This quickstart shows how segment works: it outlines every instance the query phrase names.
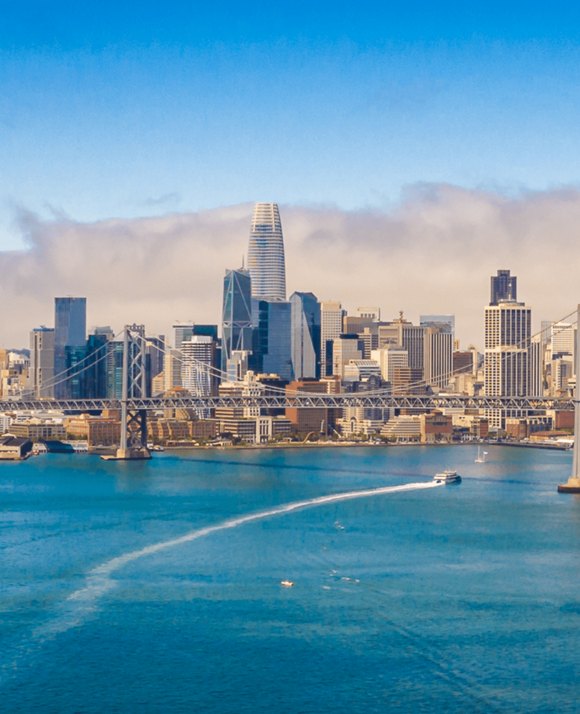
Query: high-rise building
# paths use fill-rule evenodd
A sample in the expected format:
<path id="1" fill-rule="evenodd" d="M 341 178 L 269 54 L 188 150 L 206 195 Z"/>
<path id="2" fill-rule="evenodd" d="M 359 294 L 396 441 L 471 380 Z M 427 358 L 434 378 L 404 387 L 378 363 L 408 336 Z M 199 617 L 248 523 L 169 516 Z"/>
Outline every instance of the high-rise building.
<path id="1" fill-rule="evenodd" d="M 321 301 L 321 345 L 320 349 L 321 369 L 321 376 L 329 376 L 333 374 L 333 363 L 332 350 L 333 340 L 339 337 L 343 330 L 343 320 L 345 313 L 340 302 L 334 301 Z"/>
<path id="2" fill-rule="evenodd" d="M 291 339 L 293 372 L 295 380 L 312 379 L 319 379 L 320 375 L 321 315 L 320 304 L 314 294 L 310 292 L 294 292 L 289 299 L 291 306 Z"/>
<path id="3" fill-rule="evenodd" d="M 447 386 L 452 375 L 453 351 L 453 334 L 447 323 L 432 323 L 440 326 L 425 326 L 424 337 L 424 380 L 428 385 L 440 388 L 443 388 Z"/>
<path id="4" fill-rule="evenodd" d="M 363 345 L 357 334 L 344 333 L 332 341 L 332 355 L 333 361 L 332 370 L 332 374 L 338 376 L 343 380 L 345 366 L 352 360 L 361 360 L 363 357 Z"/>
<path id="5" fill-rule="evenodd" d="M 491 276 L 490 305 L 497 305 L 501 302 L 506 301 L 517 301 L 517 277 L 510 274 L 510 270 L 497 270 L 497 276 Z"/>
<path id="6" fill-rule="evenodd" d="M 222 323 L 222 370 L 227 372 L 228 362 L 231 358 L 234 351 L 250 351 L 252 347 L 252 312 L 251 279 L 249 271 L 241 270 L 226 270 L 223 292 Z"/>
<path id="7" fill-rule="evenodd" d="M 251 277 L 251 284 L 252 296 L 258 299 L 273 300 L 286 300 L 286 284 L 284 243 L 281 222 L 277 203 L 256 203 L 254 207 L 249 243 L 248 256 L 248 266 Z"/>
<path id="8" fill-rule="evenodd" d="M 371 352 L 371 358 L 379 364 L 383 381 L 389 382 L 392 387 L 394 381 L 396 369 L 404 368 L 408 368 L 408 354 L 407 350 L 400 346 L 392 344 L 388 344 L 383 347 Z"/>
<path id="9" fill-rule="evenodd" d="M 57 399 L 73 399 L 82 397 L 84 386 L 83 367 L 82 363 L 86 354 L 86 297 L 56 297 L 55 302 L 54 362 L 55 378 L 55 385 L 54 394 Z"/>
<path id="10" fill-rule="evenodd" d="M 30 337 L 30 354 L 29 387 L 35 397 L 50 397 L 54 396 L 53 382 L 55 361 L 54 356 L 54 328 L 39 327 L 32 330 Z"/>
<path id="11" fill-rule="evenodd" d="M 527 396 L 530 384 L 529 365 L 529 351 L 531 332 L 531 309 L 523 303 L 509 301 L 485 307 L 485 346 L 484 379 L 486 396 L 496 397 Z M 504 428 L 506 417 L 519 417 L 524 414 L 520 409 L 508 413 L 503 410 L 492 410 L 487 415 L 492 426 Z"/>
<path id="12" fill-rule="evenodd" d="M 107 367 L 108 343 L 115 337 L 110 327 L 98 327 L 88 336 L 87 343 L 87 353 L 85 379 L 85 396 L 89 398 L 107 398 Z"/>
<path id="13" fill-rule="evenodd" d="M 252 300 L 253 326 L 253 343 L 250 367 L 256 373 L 276 374 L 283 380 L 289 381 L 293 379 L 292 354 L 291 305 L 289 301 L 271 300 Z"/>

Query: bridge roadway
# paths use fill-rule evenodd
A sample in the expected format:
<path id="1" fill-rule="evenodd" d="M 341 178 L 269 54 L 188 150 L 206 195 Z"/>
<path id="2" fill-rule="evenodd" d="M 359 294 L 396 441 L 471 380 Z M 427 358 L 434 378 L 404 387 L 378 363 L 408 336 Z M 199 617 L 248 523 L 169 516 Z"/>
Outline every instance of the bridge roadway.
<path id="1" fill-rule="evenodd" d="M 472 397 L 460 395 L 404 395 L 384 393 L 349 393 L 329 394 L 307 393 L 285 394 L 277 393 L 246 396 L 225 396 L 199 397 L 182 395 L 170 397 L 132 398 L 127 399 L 127 408 L 132 411 L 152 411 L 173 408 L 198 409 L 231 408 L 337 408 L 355 407 L 407 409 L 421 411 L 429 411 L 435 409 L 464 409 L 524 411 L 551 409 L 562 411 L 574 409 L 575 400 L 569 399 L 522 397 Z M 51 410 L 73 413 L 121 408 L 121 400 L 95 399 L 62 400 L 50 399 L 17 399 L 11 400 L 0 400 L 0 412 L 46 411 Z"/>

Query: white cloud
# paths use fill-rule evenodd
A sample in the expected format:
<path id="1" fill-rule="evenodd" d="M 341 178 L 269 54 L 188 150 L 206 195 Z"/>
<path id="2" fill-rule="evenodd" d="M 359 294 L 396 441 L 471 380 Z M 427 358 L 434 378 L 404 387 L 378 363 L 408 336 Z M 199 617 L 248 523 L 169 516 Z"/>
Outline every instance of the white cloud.
<path id="1" fill-rule="evenodd" d="M 566 190 L 525 194 L 515 197 L 445 185 L 418 185 L 409 189 L 400 205 L 388 212 L 375 209 L 348 211 L 326 206 L 281 206 L 287 261 L 288 290 L 311 290 L 321 299 L 340 299 L 347 308 L 378 304 L 387 320 L 402 310 L 413 320 L 422 312 L 449 312 L 457 315 L 457 332 L 463 343 L 476 342 L 481 346 L 483 306 L 488 302 L 489 278 L 499 268 L 510 268 L 518 277 L 518 297 L 532 306 L 535 320 L 561 317 L 579 302 L 577 268 L 580 263 L 580 190 Z M 174 319 L 219 322 L 224 269 L 239 266 L 246 251 L 252 205 L 240 205 L 196 213 L 177 213 L 161 217 L 126 220 L 114 219 L 87 224 L 60 217 L 46 221 L 22 209 L 17 216 L 17 226 L 28 246 L 27 250 L 0 253 L 0 294 L 3 316 L 0 326 L 0 344 L 17 347 L 28 344 L 28 331 L 37 324 L 53 324 L 53 298 L 57 295 L 85 295 L 88 299 L 88 325 L 110 324 L 117 330 L 126 322 L 145 322 L 150 333 L 167 332 Z"/>

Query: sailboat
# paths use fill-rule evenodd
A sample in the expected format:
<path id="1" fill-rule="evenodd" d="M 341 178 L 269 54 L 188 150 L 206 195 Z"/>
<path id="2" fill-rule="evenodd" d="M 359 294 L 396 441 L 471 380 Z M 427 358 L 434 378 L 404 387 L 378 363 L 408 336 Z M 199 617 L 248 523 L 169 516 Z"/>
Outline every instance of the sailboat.
<path id="1" fill-rule="evenodd" d="M 475 459 L 475 463 L 485 463 L 488 452 L 484 450 L 482 450 L 481 446 L 478 446 L 477 458 Z"/>

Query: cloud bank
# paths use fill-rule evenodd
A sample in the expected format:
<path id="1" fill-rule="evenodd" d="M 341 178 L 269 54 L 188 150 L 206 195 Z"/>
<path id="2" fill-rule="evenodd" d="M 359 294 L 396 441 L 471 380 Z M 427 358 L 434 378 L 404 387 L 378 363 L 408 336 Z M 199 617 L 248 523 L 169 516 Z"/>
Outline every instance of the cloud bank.
<path id="1" fill-rule="evenodd" d="M 580 300 L 580 190 L 568 189 L 507 197 L 494 192 L 428 184 L 408 188 L 400 204 L 390 209 L 349 211 L 327 206 L 280 206 L 286 249 L 288 290 L 312 291 L 321 299 L 339 299 L 349 310 L 364 305 L 381 306 L 383 319 L 391 319 L 401 310 L 413 321 L 422 313 L 455 313 L 457 333 L 465 347 L 470 342 L 482 347 L 483 307 L 489 300 L 489 278 L 498 268 L 508 268 L 518 276 L 518 298 L 532 306 L 534 321 L 556 319 L 571 311 Z M 146 323 L 149 334 L 169 333 L 173 321 L 219 322 L 224 270 L 240 266 L 247 247 L 252 206 L 247 204 L 193 213 L 177 213 L 155 218 L 105 220 L 83 224 L 60 216 L 47 221 L 25 210 L 19 210 L 15 223 L 26 242 L 27 250 L 0 253 L 0 297 L 3 308 L 0 324 L 0 346 L 28 346 L 28 331 L 41 324 L 53 326 L 53 297 L 67 295 L 88 297 L 88 326 L 110 324 L 116 331 L 128 322 Z"/>

